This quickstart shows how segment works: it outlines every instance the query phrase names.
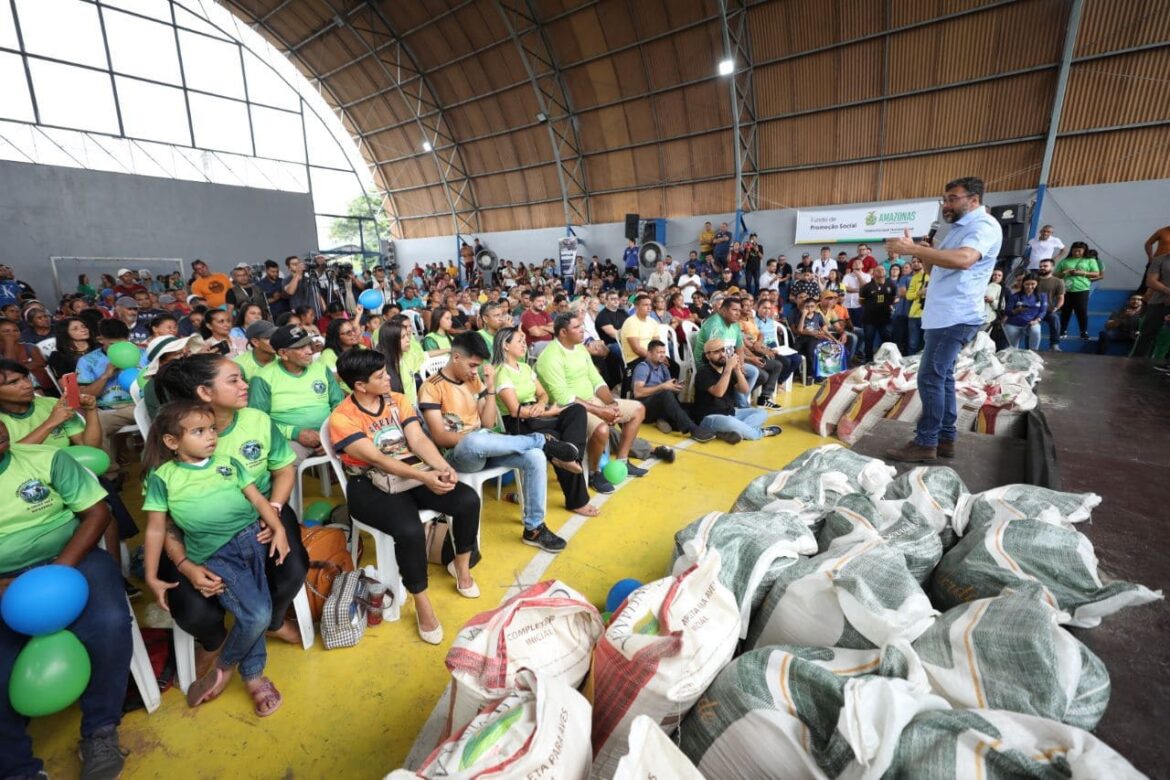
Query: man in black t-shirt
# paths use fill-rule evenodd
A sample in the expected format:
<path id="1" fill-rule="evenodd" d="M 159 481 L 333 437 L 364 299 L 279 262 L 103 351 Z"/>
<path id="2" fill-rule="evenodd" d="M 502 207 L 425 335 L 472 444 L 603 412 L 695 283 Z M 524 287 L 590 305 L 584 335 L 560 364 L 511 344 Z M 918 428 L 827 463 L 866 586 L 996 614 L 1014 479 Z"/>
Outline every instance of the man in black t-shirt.
<path id="1" fill-rule="evenodd" d="M 896 297 L 896 285 L 886 277 L 886 271 L 880 264 L 873 268 L 871 281 L 861 288 L 860 294 L 864 315 L 864 331 L 861 349 L 867 361 L 873 361 L 877 347 L 886 342 L 892 340 L 891 331 L 892 308 Z"/>
<path id="2" fill-rule="evenodd" d="M 705 320 L 712 315 L 712 310 L 710 306 L 707 302 L 707 296 L 701 291 L 695 291 L 688 307 L 692 314 L 694 314 L 701 324 Z"/>
<path id="3" fill-rule="evenodd" d="M 604 293 L 603 300 L 605 307 L 596 315 L 595 324 L 599 335 L 606 344 L 614 345 L 618 344 L 619 335 L 622 326 L 629 315 L 624 309 L 620 308 L 620 295 L 615 289 Z"/>
<path id="4" fill-rule="evenodd" d="M 744 439 L 753 440 L 782 433 L 779 426 L 763 426 L 768 414 L 764 408 L 736 408 L 735 401 L 737 393 L 745 395 L 750 392 L 750 387 L 736 353 L 735 345 L 714 337 L 703 345 L 702 363 L 695 376 L 695 396 L 692 416 L 701 426 L 713 432 L 720 439 L 733 445 Z"/>

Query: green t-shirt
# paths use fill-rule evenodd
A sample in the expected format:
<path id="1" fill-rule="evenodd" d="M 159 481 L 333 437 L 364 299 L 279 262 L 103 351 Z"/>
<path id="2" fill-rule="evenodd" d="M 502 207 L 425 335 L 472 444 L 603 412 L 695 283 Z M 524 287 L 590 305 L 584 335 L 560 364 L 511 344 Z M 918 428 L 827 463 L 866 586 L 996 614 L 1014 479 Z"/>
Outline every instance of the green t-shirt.
<path id="1" fill-rule="evenodd" d="M 494 346 L 494 335 L 490 333 L 485 329 L 480 329 L 477 333 L 482 337 L 486 344 L 490 355 L 492 353 Z"/>
<path id="2" fill-rule="evenodd" d="M 505 364 L 496 365 L 496 382 L 498 411 L 501 416 L 507 415 L 508 411 L 506 406 L 499 396 L 499 392 L 509 388 L 515 391 L 520 405 L 536 401 L 536 375 L 532 367 L 525 362 L 519 362 L 516 368 L 512 368 Z"/>
<path id="3" fill-rule="evenodd" d="M 422 348 L 425 351 L 440 350 L 449 350 L 451 347 L 451 340 L 450 336 L 436 332 L 431 332 L 426 335 L 422 343 Z"/>
<path id="4" fill-rule="evenodd" d="M 196 564 L 202 564 L 233 537 L 258 519 L 258 512 L 244 494 L 243 489 L 255 481 L 240 461 L 217 453 L 200 465 L 173 460 L 162 465 L 147 477 L 143 511 L 168 512 L 179 528 L 183 531 L 187 557 Z"/>
<path id="5" fill-rule="evenodd" d="M 1071 270 L 1076 270 L 1093 273 L 1099 273 L 1101 269 L 1097 259 L 1088 257 L 1073 258 L 1069 257 L 1060 261 L 1054 270 L 1054 275 L 1062 277 L 1065 284 L 1066 292 L 1074 293 L 1087 291 L 1091 288 L 1092 282 L 1088 277 L 1076 275 L 1061 276 Z"/>
<path id="6" fill-rule="evenodd" d="M 237 460 L 243 465 L 264 497 L 271 497 L 271 472 L 282 468 L 295 462 L 296 456 L 286 438 L 268 415 L 256 409 L 244 408 L 237 411 L 226 429 L 219 432 L 215 454 Z"/>
<path id="7" fill-rule="evenodd" d="M 706 342 L 715 339 L 733 343 L 736 348 L 743 346 L 743 336 L 739 323 L 728 325 L 719 314 L 715 312 L 704 321 L 695 339 L 693 352 L 696 365 L 702 365 L 704 358 L 703 353 Z"/>
<path id="8" fill-rule="evenodd" d="M 332 371 L 320 361 L 315 361 L 298 375 L 290 373 L 278 359 L 261 369 L 249 384 L 249 406 L 269 414 L 285 437 L 292 440 L 303 430 L 318 430 L 331 412 L 344 397 L 344 393 L 338 384 Z"/>
<path id="9" fill-rule="evenodd" d="M 576 344 L 572 350 L 567 349 L 555 338 L 541 353 L 537 360 L 535 369 L 552 402 L 562 406 L 577 398 L 591 399 L 605 382 L 592 361 L 592 357 L 583 344 Z"/>
<path id="10" fill-rule="evenodd" d="M 254 351 L 250 349 L 233 359 L 241 369 L 245 381 L 249 381 L 257 375 L 265 366 L 261 366 L 256 360 Z M 276 361 L 275 359 L 268 364 Z"/>
<path id="11" fill-rule="evenodd" d="M 49 417 L 59 400 L 36 395 L 28 410 L 23 414 L 0 412 L 0 419 L 7 427 L 11 442 L 18 442 L 38 427 Z M 78 412 L 73 417 L 55 428 L 50 433 L 40 444 L 57 448 L 69 447 L 73 444 L 69 437 L 83 433 L 86 427 L 85 421 Z"/>
<path id="12" fill-rule="evenodd" d="M 7 497 L 0 505 L 0 573 L 9 573 L 55 558 L 72 537 L 78 525 L 76 514 L 92 507 L 108 495 L 95 477 L 66 452 L 54 446 L 12 444 L 9 451 L 0 460 L 0 495 Z"/>

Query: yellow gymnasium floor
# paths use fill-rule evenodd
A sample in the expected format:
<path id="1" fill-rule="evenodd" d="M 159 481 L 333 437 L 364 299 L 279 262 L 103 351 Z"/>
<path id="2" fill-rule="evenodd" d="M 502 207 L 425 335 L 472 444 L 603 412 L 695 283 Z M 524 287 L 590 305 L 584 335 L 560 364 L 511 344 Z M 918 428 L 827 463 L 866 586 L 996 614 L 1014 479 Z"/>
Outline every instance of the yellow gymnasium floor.
<path id="1" fill-rule="evenodd" d="M 778 399 L 786 408 L 770 419 L 786 429 L 782 436 L 733 446 L 716 441 L 700 445 L 645 425 L 645 439 L 680 446 L 675 464 L 655 463 L 646 478 L 628 481 L 608 497 L 595 497 L 603 512 L 596 518 L 568 517 L 555 482 L 550 482 L 548 526 L 572 537 L 566 552 L 554 557 L 521 544 L 518 506 L 496 500 L 489 484 L 482 534 L 483 561 L 473 571 L 484 595 L 476 602 L 459 597 L 448 574 L 432 565 L 430 592 L 446 631 L 444 644 L 435 648 L 418 640 L 413 610 L 408 601 L 400 621 L 373 627 L 357 647 L 326 652 L 320 641 L 310 650 L 270 641 L 268 674 L 284 695 L 283 707 L 268 719 L 257 719 L 238 679 L 219 699 L 197 710 L 188 709 L 177 687 L 163 693 L 161 709 L 148 716 L 143 709 L 126 716 L 120 730 L 122 746 L 130 750 L 124 778 L 378 778 L 402 764 L 448 683 L 443 657 L 458 628 L 475 613 L 495 607 L 513 586 L 556 577 L 584 594 L 593 604 L 603 604 L 609 587 L 619 578 L 632 577 L 645 582 L 663 576 L 669 566 L 675 530 L 710 511 L 727 511 L 742 488 L 756 475 L 779 468 L 804 451 L 825 442 L 808 428 L 807 406 L 816 389 L 795 386 L 791 394 Z M 79 710 L 74 707 L 59 715 L 34 721 L 31 726 L 36 749 L 53 778 L 76 777 Z M 123 495 L 132 508 L 141 504 L 130 483 Z M 373 563 L 372 544 L 366 544 L 366 563 Z M 141 619 L 147 593 L 135 605 Z"/>

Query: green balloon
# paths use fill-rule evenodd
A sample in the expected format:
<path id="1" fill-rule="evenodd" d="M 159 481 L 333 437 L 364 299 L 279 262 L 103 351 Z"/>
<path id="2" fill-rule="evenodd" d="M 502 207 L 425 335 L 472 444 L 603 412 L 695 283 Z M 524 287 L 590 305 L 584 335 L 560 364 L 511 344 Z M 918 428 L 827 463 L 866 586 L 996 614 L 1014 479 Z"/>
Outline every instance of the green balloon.
<path id="1" fill-rule="evenodd" d="M 603 624 L 608 625 L 612 617 L 612 613 L 607 611 L 603 611 L 600 616 L 603 622 Z"/>
<path id="2" fill-rule="evenodd" d="M 628 472 L 627 465 L 622 461 L 612 457 L 603 469 L 603 474 L 606 480 L 615 486 L 621 483 L 628 477 Z"/>
<path id="3" fill-rule="evenodd" d="M 311 520 L 323 522 L 329 518 L 333 510 L 333 504 L 328 501 L 322 500 L 318 500 L 309 505 L 305 510 L 304 520 Z"/>
<path id="4" fill-rule="evenodd" d="M 107 357 L 114 366 L 120 369 L 130 368 L 138 365 L 141 357 L 140 351 L 133 343 L 127 342 L 117 342 L 109 347 L 107 351 Z"/>
<path id="5" fill-rule="evenodd" d="M 63 449 L 80 464 L 98 476 L 105 474 L 108 470 L 110 465 L 109 456 L 100 448 L 83 445 L 74 445 Z"/>
<path id="6" fill-rule="evenodd" d="M 18 655 L 12 668 L 8 689 L 11 705 L 15 711 L 27 717 L 39 717 L 55 713 L 72 705 L 85 691 L 91 677 L 91 664 L 86 649 L 73 633 L 66 629 L 54 633 L 32 638 Z"/>

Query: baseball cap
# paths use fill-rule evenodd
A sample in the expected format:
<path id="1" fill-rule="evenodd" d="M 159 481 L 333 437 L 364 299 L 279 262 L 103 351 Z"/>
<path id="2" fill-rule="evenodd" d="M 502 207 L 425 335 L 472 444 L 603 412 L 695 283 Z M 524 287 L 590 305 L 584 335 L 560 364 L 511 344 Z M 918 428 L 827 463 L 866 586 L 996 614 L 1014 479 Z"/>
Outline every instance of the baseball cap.
<path id="1" fill-rule="evenodd" d="M 122 268 L 117 271 L 116 276 L 119 277 L 126 274 L 132 274 L 133 272 L 128 268 Z"/>
<path id="2" fill-rule="evenodd" d="M 201 296 L 195 294 L 187 295 L 186 302 L 189 306 L 193 301 L 198 300 L 202 300 Z"/>
<path id="3" fill-rule="evenodd" d="M 821 300 L 835 299 L 837 297 L 835 292 L 831 290 L 825 290 L 821 296 Z"/>
<path id="4" fill-rule="evenodd" d="M 234 270 L 238 270 L 243 269 L 250 270 L 251 266 L 247 263 L 243 262 L 239 262 L 234 266 Z"/>
<path id="5" fill-rule="evenodd" d="M 140 269 L 137 273 L 141 276 L 151 276 L 151 273 L 149 269 Z"/>
<path id="6" fill-rule="evenodd" d="M 172 304 L 176 302 L 175 296 L 168 294 L 161 294 L 158 299 L 160 304 Z"/>
<path id="7" fill-rule="evenodd" d="M 275 350 L 300 348 L 310 344 L 311 340 L 310 334 L 300 326 L 290 326 L 286 325 L 275 330 L 269 337 L 270 346 Z"/>
<path id="8" fill-rule="evenodd" d="M 810 254 L 807 252 L 803 252 L 805 253 L 802 253 L 801 257 L 804 258 L 810 257 Z"/>
<path id="9" fill-rule="evenodd" d="M 115 305 L 119 307 L 132 308 L 138 309 L 138 303 L 134 298 L 127 296 L 121 296 L 115 301 Z"/>
<path id="10" fill-rule="evenodd" d="M 273 323 L 265 320 L 257 320 L 249 325 L 245 330 L 245 336 L 249 341 L 255 338 L 270 339 L 278 329 Z"/>

